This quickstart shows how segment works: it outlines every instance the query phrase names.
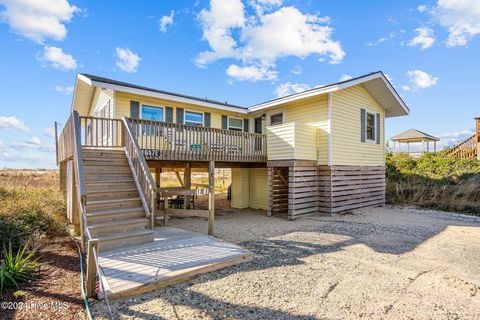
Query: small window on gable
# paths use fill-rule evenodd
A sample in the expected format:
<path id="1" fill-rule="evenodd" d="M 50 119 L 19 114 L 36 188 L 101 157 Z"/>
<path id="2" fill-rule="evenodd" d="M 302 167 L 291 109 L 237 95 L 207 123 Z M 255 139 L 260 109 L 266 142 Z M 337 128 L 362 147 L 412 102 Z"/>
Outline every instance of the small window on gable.
<path id="1" fill-rule="evenodd" d="M 366 139 L 370 141 L 375 141 L 376 139 L 375 135 L 376 131 L 375 124 L 375 115 L 376 114 L 367 112 L 366 121 Z"/>
<path id="2" fill-rule="evenodd" d="M 228 119 L 228 130 L 239 131 L 243 131 L 243 119 L 230 117 Z"/>
<path id="3" fill-rule="evenodd" d="M 204 116 L 203 113 L 194 112 L 190 111 L 185 111 L 185 119 L 184 123 L 187 125 L 196 126 L 202 126 L 204 125 L 203 116 Z"/>
<path id="4" fill-rule="evenodd" d="M 275 125 L 282 124 L 283 122 L 283 113 L 279 113 L 270 116 L 270 125 Z"/>

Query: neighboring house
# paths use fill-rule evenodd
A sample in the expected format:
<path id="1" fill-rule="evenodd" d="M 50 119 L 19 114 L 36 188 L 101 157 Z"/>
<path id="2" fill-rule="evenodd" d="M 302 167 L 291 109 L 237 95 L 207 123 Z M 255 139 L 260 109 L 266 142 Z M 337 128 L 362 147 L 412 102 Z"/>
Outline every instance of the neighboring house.
<path id="1" fill-rule="evenodd" d="M 381 71 L 353 79 L 320 87 L 258 104 L 247 108 L 226 103 L 153 89 L 86 74 L 78 74 L 71 109 L 79 113 L 83 150 L 94 148 L 127 147 L 125 123 L 127 123 L 153 175 L 158 177 L 161 168 L 188 168 L 203 167 L 232 168 L 232 193 L 231 206 L 235 208 L 251 208 L 268 210 L 269 214 L 288 214 L 289 220 L 307 214 L 340 212 L 366 206 L 382 205 L 385 201 L 385 118 L 407 115 L 410 111 Z M 59 159 L 62 163 L 74 157 L 73 151 L 68 149 L 68 142 L 60 142 Z M 131 169 L 135 166 L 134 159 L 127 155 Z M 145 194 L 141 198 L 144 206 L 149 205 Z M 92 168 L 89 172 L 103 172 Z M 124 121 L 108 119 L 121 119 L 127 117 Z"/>

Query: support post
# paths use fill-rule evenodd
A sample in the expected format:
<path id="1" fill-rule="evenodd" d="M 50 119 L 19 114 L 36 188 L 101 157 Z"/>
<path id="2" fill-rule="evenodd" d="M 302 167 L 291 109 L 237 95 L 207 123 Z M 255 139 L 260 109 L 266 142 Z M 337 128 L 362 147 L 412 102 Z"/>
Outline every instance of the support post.
<path id="1" fill-rule="evenodd" d="M 155 168 L 155 180 L 157 188 L 160 188 L 160 179 L 161 181 L 160 175 L 162 171 L 162 168 Z"/>
<path id="2" fill-rule="evenodd" d="M 214 199 L 215 199 L 214 189 L 215 167 L 215 162 L 210 160 L 209 165 L 209 199 L 208 220 L 208 235 L 214 236 L 214 215 L 215 203 Z"/>
<path id="3" fill-rule="evenodd" d="M 88 240 L 87 262 L 86 289 L 88 298 L 91 298 L 95 296 L 96 276 L 96 264 L 93 252 L 95 252 L 98 257 L 99 245 L 99 240 Z"/>
<path id="4" fill-rule="evenodd" d="M 187 162 L 184 173 L 184 183 L 185 189 L 190 190 L 191 190 L 191 163 L 189 162 Z M 189 209 L 191 209 L 191 203 L 190 205 L 191 197 L 190 195 L 186 195 L 184 199 L 184 208 Z"/>
<path id="5" fill-rule="evenodd" d="M 434 141 L 434 151 L 436 154 L 436 141 Z"/>

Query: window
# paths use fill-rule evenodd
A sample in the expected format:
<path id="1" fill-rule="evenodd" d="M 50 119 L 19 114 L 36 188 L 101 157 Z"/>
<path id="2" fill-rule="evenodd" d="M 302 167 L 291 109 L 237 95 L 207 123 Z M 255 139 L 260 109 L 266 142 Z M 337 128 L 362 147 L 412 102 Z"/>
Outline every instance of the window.
<path id="1" fill-rule="evenodd" d="M 229 117 L 228 120 L 228 130 L 239 131 L 243 131 L 243 119 Z"/>
<path id="2" fill-rule="evenodd" d="M 270 125 L 275 125 L 282 124 L 283 122 L 283 113 L 279 113 L 270 116 Z"/>
<path id="3" fill-rule="evenodd" d="M 141 116 L 141 118 L 145 120 L 158 121 L 163 121 L 164 119 L 164 109 L 161 107 L 155 107 L 146 105 L 142 105 Z"/>
<path id="4" fill-rule="evenodd" d="M 190 111 L 185 111 L 184 122 L 187 125 L 198 126 L 202 126 L 204 125 L 203 120 L 203 113 L 199 113 Z"/>
<path id="5" fill-rule="evenodd" d="M 367 140 L 374 141 L 375 141 L 375 114 L 367 112 L 366 121 L 366 136 Z"/>

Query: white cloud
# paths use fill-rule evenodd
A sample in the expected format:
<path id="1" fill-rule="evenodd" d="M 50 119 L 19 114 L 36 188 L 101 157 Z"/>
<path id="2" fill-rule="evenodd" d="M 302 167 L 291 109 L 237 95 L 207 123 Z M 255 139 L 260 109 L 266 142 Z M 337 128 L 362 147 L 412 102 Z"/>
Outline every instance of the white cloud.
<path id="1" fill-rule="evenodd" d="M 410 84 L 408 85 L 403 85 L 402 88 L 405 91 L 414 91 L 428 88 L 433 86 L 438 82 L 439 78 L 420 70 L 415 70 L 411 71 L 408 71 L 407 74 L 408 79 L 409 77 Z"/>
<path id="2" fill-rule="evenodd" d="M 227 68 L 226 73 L 227 75 L 240 81 L 254 81 L 252 82 L 263 80 L 276 80 L 278 73 L 269 69 L 268 67 L 262 66 L 259 67 L 255 66 L 244 66 L 244 67 L 233 64 Z"/>
<path id="3" fill-rule="evenodd" d="M 295 65 L 291 71 L 292 74 L 298 75 L 302 74 L 302 67 L 298 65 L 296 65 L 296 67 Z"/>
<path id="4" fill-rule="evenodd" d="M 126 48 L 121 48 L 117 47 L 116 50 L 116 65 L 123 71 L 129 73 L 133 73 L 137 71 L 138 66 L 141 59 L 138 54 L 134 53 L 130 49 Z"/>
<path id="5" fill-rule="evenodd" d="M 44 40 L 48 38 L 59 41 L 64 40 L 67 34 L 65 23 L 70 21 L 75 13 L 79 11 L 77 7 L 69 4 L 67 0 L 0 0 L 0 3 L 5 7 L 5 11 L 0 12 L 0 21 L 5 21 L 15 33 L 39 43 L 43 43 Z"/>
<path id="6" fill-rule="evenodd" d="M 257 14 L 258 15 L 262 15 L 266 12 L 270 11 L 282 5 L 283 4 L 283 0 L 250 0 L 249 3 L 255 10 Z"/>
<path id="7" fill-rule="evenodd" d="M 394 39 L 397 35 L 396 33 L 392 31 L 387 36 L 383 36 L 376 40 L 375 42 L 367 43 L 367 46 L 376 46 L 383 43 Z"/>
<path id="8" fill-rule="evenodd" d="M 73 93 L 74 87 L 72 86 L 62 86 L 58 85 L 54 87 L 54 91 L 62 93 L 66 95 L 69 95 Z"/>
<path id="9" fill-rule="evenodd" d="M 50 63 L 52 67 L 63 71 L 72 70 L 77 68 L 77 63 L 75 59 L 71 55 L 64 52 L 62 48 L 55 47 L 51 46 L 45 46 L 42 54 L 37 56 L 37 59 L 42 62 Z"/>
<path id="10" fill-rule="evenodd" d="M 27 132 L 31 130 L 25 125 L 23 121 L 19 120 L 16 116 L 0 116 L 0 129 L 12 129 L 17 130 L 23 132 Z"/>
<path id="11" fill-rule="evenodd" d="M 417 7 L 417 11 L 421 13 L 425 12 L 426 11 L 428 7 L 425 5 L 420 5 Z"/>
<path id="12" fill-rule="evenodd" d="M 342 74 L 339 80 L 340 81 L 344 81 L 349 80 L 353 78 L 352 76 L 347 74 Z"/>
<path id="13" fill-rule="evenodd" d="M 48 137 L 53 138 L 55 137 L 55 130 L 52 128 L 46 128 L 43 130 L 43 134 Z"/>
<path id="14" fill-rule="evenodd" d="M 283 2 L 279 1 L 255 1 L 248 3 L 252 6 L 262 6 L 261 13 L 257 10 L 255 16 L 247 16 L 244 4 L 239 0 L 211 0 L 209 8 L 201 11 L 198 17 L 203 30 L 203 39 L 208 42 L 210 50 L 199 53 L 195 59 L 195 63 L 200 67 L 221 59 L 234 59 L 242 61 L 244 67 L 253 67 L 271 71 L 275 66 L 278 59 L 289 56 L 304 57 L 314 54 L 319 55 L 319 60 L 325 57 L 329 57 L 329 62 L 333 64 L 341 62 L 345 55 L 340 43 L 332 39 L 333 29 L 327 25 L 329 18 L 320 16 L 316 14 L 304 14 L 294 7 L 286 7 L 276 8 Z M 269 8 L 269 12 L 264 14 L 265 8 Z M 264 77 L 266 81 L 272 77 Z"/>
<path id="15" fill-rule="evenodd" d="M 435 37 L 433 29 L 426 27 L 416 28 L 415 31 L 417 34 L 407 45 L 413 47 L 419 45 L 421 46 L 421 50 L 424 50 L 431 47 L 435 41 Z"/>
<path id="16" fill-rule="evenodd" d="M 446 133 L 436 136 L 441 139 L 440 140 L 437 144 L 437 149 L 440 150 L 447 146 L 452 147 L 470 137 L 475 133 L 474 130 L 470 129 L 464 129 L 466 130 L 455 132 Z"/>
<path id="17" fill-rule="evenodd" d="M 24 142 L 18 142 L 9 144 L 11 148 L 18 150 L 25 150 L 23 149 L 35 150 L 45 152 L 50 152 L 55 150 L 55 145 L 53 144 L 43 144 L 41 140 L 37 137 L 34 136 L 28 140 Z"/>
<path id="18" fill-rule="evenodd" d="M 480 34 L 480 2 L 477 0 L 438 0 L 437 5 L 434 7 L 432 12 L 435 20 L 442 26 L 448 29 L 449 35 L 446 44 L 451 47 L 458 46 L 464 46 L 476 35 Z"/>
<path id="19" fill-rule="evenodd" d="M 296 83 L 287 82 L 281 84 L 275 89 L 275 93 L 277 97 L 281 97 L 296 93 L 299 93 L 304 91 L 310 89 L 310 86 L 306 84 Z"/>
<path id="20" fill-rule="evenodd" d="M 167 29 L 167 26 L 172 25 L 174 20 L 174 11 L 172 10 L 168 16 L 162 16 L 162 17 L 159 22 L 159 27 L 161 32 L 166 33 Z"/>
<path id="21" fill-rule="evenodd" d="M 0 139 L 0 149 L 1 151 L 4 147 L 5 149 L 5 142 L 4 144 L 3 140 Z"/>

